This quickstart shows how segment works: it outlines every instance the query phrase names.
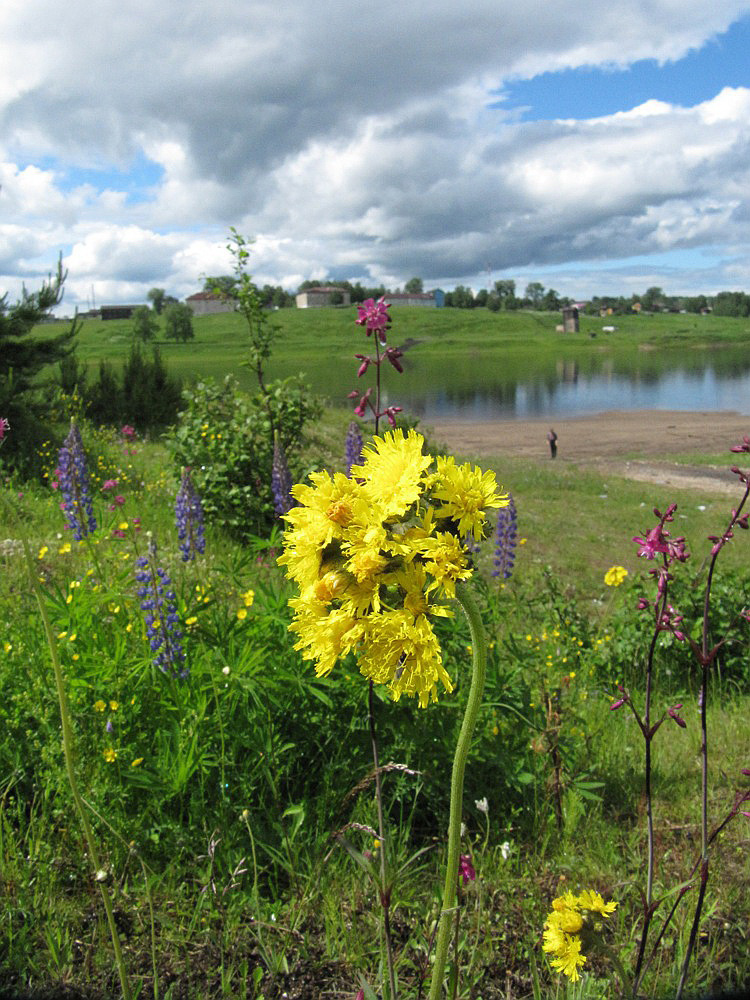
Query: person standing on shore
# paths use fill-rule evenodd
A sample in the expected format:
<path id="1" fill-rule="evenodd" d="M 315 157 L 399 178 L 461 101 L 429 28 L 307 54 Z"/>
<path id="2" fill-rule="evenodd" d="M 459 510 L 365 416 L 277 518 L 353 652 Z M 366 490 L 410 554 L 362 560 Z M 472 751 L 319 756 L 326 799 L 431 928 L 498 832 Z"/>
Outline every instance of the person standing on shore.
<path id="1" fill-rule="evenodd" d="M 558 437 L 556 433 L 551 427 L 547 435 L 547 439 L 549 444 L 550 451 L 550 455 L 551 459 L 555 459 L 557 452 L 557 443 Z"/>

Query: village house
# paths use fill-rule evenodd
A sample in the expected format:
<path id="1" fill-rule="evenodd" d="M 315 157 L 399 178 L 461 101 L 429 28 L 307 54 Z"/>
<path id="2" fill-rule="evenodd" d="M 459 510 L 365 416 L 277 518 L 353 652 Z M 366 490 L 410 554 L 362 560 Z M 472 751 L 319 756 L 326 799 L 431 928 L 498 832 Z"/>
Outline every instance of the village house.
<path id="1" fill-rule="evenodd" d="M 195 316 L 232 312 L 235 312 L 235 300 L 227 297 L 215 292 L 202 291 L 187 297 L 185 301 Z"/>
<path id="2" fill-rule="evenodd" d="M 131 318 L 135 309 L 140 307 L 137 305 L 124 305 L 102 305 L 98 311 L 100 315 L 101 320 L 105 321 L 118 320 L 126 320 Z"/>
<path id="3" fill-rule="evenodd" d="M 295 298 L 297 308 L 310 308 L 334 305 L 343 305 L 348 306 L 352 303 L 349 291 L 336 286 L 315 286 L 298 293 Z"/>
<path id="4" fill-rule="evenodd" d="M 427 293 L 402 293 L 390 294 L 386 296 L 386 300 L 395 306 L 410 306 L 434 308 L 440 308 L 444 307 L 445 301 L 444 293 L 440 288 Z"/>

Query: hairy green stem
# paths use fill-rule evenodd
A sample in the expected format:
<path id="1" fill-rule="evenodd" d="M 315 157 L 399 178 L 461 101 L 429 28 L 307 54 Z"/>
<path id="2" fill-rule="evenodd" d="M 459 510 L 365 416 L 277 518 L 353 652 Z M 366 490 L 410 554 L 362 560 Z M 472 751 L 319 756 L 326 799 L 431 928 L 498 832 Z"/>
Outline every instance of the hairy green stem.
<path id="1" fill-rule="evenodd" d="M 125 965 L 110 896 L 105 884 L 106 874 L 101 867 L 95 838 L 75 776 L 73 736 L 70 712 L 57 645 L 27 539 L 23 533 L 22 540 L 30 581 L 39 609 L 51 658 L 60 712 L 63 749 L 67 776 L 72 796 L 82 827 L 94 876 L 98 883 L 107 917 L 114 954 L 124 1000 L 132 1000 L 132 994 Z"/>
<path id="2" fill-rule="evenodd" d="M 472 680 L 463 721 L 457 743 L 452 773 L 446 872 L 429 1000 L 439 1000 L 442 992 L 451 928 L 451 917 L 456 905 L 460 843 L 460 834 L 465 767 L 482 699 L 485 684 L 487 643 L 478 605 L 472 592 L 466 584 L 457 583 L 456 596 L 467 617 L 471 633 L 473 653 Z"/>

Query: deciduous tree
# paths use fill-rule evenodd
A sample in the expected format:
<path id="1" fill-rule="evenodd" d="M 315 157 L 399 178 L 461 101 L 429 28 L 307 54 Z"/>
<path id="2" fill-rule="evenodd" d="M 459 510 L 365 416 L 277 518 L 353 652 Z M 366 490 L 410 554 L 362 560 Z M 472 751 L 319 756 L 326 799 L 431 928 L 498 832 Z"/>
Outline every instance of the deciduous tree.
<path id="1" fill-rule="evenodd" d="M 194 339 L 193 318 L 192 310 L 185 303 L 170 303 L 164 311 L 165 327 L 165 338 L 185 342 Z"/>

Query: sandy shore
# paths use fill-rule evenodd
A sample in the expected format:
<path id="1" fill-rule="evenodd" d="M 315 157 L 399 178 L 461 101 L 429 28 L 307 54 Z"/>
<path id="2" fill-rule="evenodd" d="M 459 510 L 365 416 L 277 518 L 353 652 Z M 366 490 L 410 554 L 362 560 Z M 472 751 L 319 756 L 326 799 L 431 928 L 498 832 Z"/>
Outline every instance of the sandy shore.
<path id="1" fill-rule="evenodd" d="M 612 411 L 592 416 L 559 419 L 552 424 L 558 436 L 558 460 L 585 461 L 620 457 L 627 454 L 642 456 L 681 454 L 692 451 L 719 452 L 740 442 L 744 434 L 750 434 L 750 417 L 731 412 L 641 411 Z M 467 422 L 439 419 L 431 422 L 435 437 L 456 452 L 471 455 L 512 455 L 528 457 L 549 458 L 549 451 L 546 436 L 551 425 L 548 419 Z"/>
<path id="2" fill-rule="evenodd" d="M 570 463 L 635 480 L 656 483 L 674 488 L 736 495 L 738 488 L 737 478 L 727 470 L 735 463 L 746 469 L 750 462 L 729 452 L 730 447 L 741 442 L 744 435 L 750 435 L 750 416 L 728 412 L 643 411 L 612 411 L 592 416 L 556 420 L 553 425 L 558 437 L 557 463 Z M 547 438 L 550 422 L 546 419 L 467 422 L 452 420 L 437 420 L 431 423 L 433 438 L 456 455 L 475 456 L 520 456 L 532 460 L 550 462 Z M 667 460 L 670 455 L 684 455 L 690 451 L 727 454 L 726 465 L 712 467 L 677 464 Z"/>

